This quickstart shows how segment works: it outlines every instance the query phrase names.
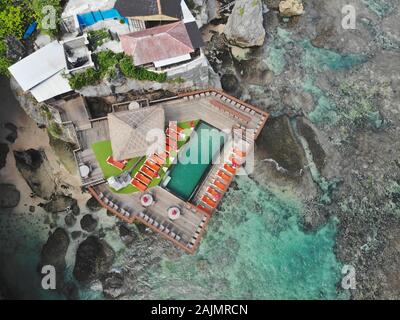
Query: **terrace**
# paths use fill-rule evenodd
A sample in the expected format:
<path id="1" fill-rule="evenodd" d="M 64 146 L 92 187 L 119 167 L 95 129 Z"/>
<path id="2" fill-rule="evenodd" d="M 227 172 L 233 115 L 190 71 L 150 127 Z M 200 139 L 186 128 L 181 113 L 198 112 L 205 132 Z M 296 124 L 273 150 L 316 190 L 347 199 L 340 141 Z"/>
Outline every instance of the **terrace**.
<path id="1" fill-rule="evenodd" d="M 126 145 L 127 150 L 114 145 L 120 141 L 112 138 L 109 118 L 90 120 L 91 128 L 76 132 L 81 147 L 75 152 L 78 165 L 84 163 L 90 170 L 88 176 L 82 178 L 83 184 L 100 203 L 117 217 L 129 223 L 140 221 L 187 252 L 192 253 L 197 247 L 209 220 L 250 151 L 254 140 L 260 134 L 269 114 L 217 90 L 212 89 L 189 93 L 161 100 L 119 103 L 113 107 L 112 117 L 118 117 L 133 125 L 132 129 L 118 128 L 127 136 L 134 137 L 138 128 L 130 119 L 138 119 L 146 129 L 146 122 L 158 123 L 161 114 L 167 135 L 165 152 L 161 154 L 144 155 L 128 158 L 121 156 L 124 161 L 112 158 L 122 152 L 128 156 L 133 149 L 138 151 L 138 146 Z M 193 142 L 193 132 L 200 128 L 217 131 L 219 137 L 229 137 L 210 152 L 209 163 L 202 163 L 198 166 L 187 167 L 176 160 L 178 154 L 185 153 L 190 144 L 198 145 L 201 153 L 207 149 L 210 142 L 207 137 L 204 142 Z M 131 184 L 117 191 L 106 180 L 128 171 L 132 179 Z M 175 133 L 178 138 L 176 152 L 170 145 L 173 138 L 168 135 Z M 151 205 L 146 205 L 143 201 L 144 196 L 152 198 Z M 171 214 L 171 210 L 179 213 L 176 219 Z M 154 115 L 158 120 L 150 119 L 147 115 Z M 181 186 L 188 186 L 186 190 L 180 189 Z M 196 170 L 196 176 L 191 170 Z"/>

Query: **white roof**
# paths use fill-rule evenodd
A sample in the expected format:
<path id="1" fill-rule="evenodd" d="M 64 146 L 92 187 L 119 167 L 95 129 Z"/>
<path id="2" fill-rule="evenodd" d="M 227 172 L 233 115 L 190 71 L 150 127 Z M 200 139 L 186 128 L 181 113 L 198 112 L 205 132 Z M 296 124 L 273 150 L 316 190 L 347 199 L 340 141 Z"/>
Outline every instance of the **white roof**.
<path id="1" fill-rule="evenodd" d="M 182 0 L 181 3 L 181 7 L 183 15 L 183 22 L 186 23 L 192 22 L 196 21 L 196 20 L 192 14 L 184 0 Z"/>
<path id="2" fill-rule="evenodd" d="M 72 90 L 67 79 L 62 75 L 66 70 L 62 70 L 57 73 L 33 88 L 30 91 L 35 98 L 38 102 L 42 102 L 58 95 L 68 92 Z"/>
<path id="3" fill-rule="evenodd" d="M 189 54 L 185 54 L 187 55 L 183 55 L 171 58 L 161 60 L 157 61 L 154 62 L 154 66 L 157 68 L 173 64 L 189 60 L 191 60 L 191 55 Z"/>
<path id="4" fill-rule="evenodd" d="M 9 67 L 10 72 L 24 91 L 27 91 L 53 76 L 57 73 L 66 68 L 66 63 L 63 46 L 57 41 L 54 41 Z"/>

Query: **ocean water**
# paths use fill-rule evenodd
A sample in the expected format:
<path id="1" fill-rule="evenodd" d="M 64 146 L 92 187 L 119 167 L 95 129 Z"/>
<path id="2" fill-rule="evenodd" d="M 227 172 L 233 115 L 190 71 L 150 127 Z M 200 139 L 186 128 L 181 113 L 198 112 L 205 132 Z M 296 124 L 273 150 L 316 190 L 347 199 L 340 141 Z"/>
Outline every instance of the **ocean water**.
<path id="1" fill-rule="evenodd" d="M 7 293 L 10 297 L 18 299 L 63 299 L 62 296 L 51 290 L 43 290 L 41 286 L 41 276 L 37 268 L 39 262 L 42 245 L 46 242 L 49 229 L 42 217 L 32 214 L 0 213 L 0 260 L 1 264 L 0 273 L 0 282 Z"/>
<path id="2" fill-rule="evenodd" d="M 274 192 L 257 184 L 249 177 L 236 177 L 237 188 L 232 188 L 225 196 L 221 209 L 215 213 L 198 250 L 194 255 L 184 255 L 178 258 L 162 257 L 161 264 L 148 269 L 151 291 L 147 298 L 156 299 L 207 299 L 211 298 L 222 299 L 342 299 L 347 298 L 346 292 L 336 290 L 341 278 L 341 264 L 336 260 L 333 250 L 336 231 L 336 221 L 332 220 L 321 229 L 314 233 L 305 233 L 299 226 L 298 222 L 302 209 L 300 203 L 290 196 L 285 194 Z"/>

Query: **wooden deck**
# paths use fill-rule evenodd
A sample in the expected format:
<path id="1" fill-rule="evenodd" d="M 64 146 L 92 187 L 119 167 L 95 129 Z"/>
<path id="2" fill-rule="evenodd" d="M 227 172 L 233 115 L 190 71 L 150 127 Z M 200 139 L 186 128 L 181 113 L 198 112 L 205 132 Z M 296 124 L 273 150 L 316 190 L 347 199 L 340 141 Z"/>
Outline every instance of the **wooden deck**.
<path id="1" fill-rule="evenodd" d="M 194 252 L 199 244 L 202 235 L 208 222 L 209 218 L 206 214 L 192 205 L 183 201 L 161 187 L 155 187 L 145 191 L 152 194 L 155 200 L 155 203 L 146 208 L 141 205 L 140 200 L 141 193 L 136 193 L 127 195 L 112 193 L 106 183 L 89 188 L 90 193 L 99 201 L 101 205 L 118 217 L 128 223 L 139 221 L 172 242 L 179 247 L 190 253 Z M 173 221 L 168 218 L 167 209 L 172 206 L 179 206 L 181 210 L 181 216 L 177 220 Z M 141 213 L 146 214 L 157 222 L 157 226 L 141 217 Z M 170 232 L 161 231 L 159 226 L 164 225 Z M 129 218 L 120 212 L 130 212 Z M 110 200 L 114 205 L 106 204 Z M 173 235 L 179 235 L 179 239 Z M 105 198 L 101 198 L 101 193 Z"/>
<path id="2" fill-rule="evenodd" d="M 92 169 L 90 177 L 83 184 L 102 206 L 127 223 L 139 221 L 190 254 L 193 253 L 198 246 L 211 216 L 230 184 L 234 178 L 233 174 L 224 169 L 224 164 L 229 163 L 229 157 L 232 151 L 234 139 L 246 141 L 246 153 L 260 133 L 268 118 L 267 113 L 218 90 L 210 89 L 186 93 L 178 96 L 156 101 L 152 101 L 144 108 L 149 108 L 163 106 L 165 113 L 165 122 L 167 126 L 170 121 L 179 121 L 202 120 L 227 133 L 234 132 L 230 139 L 226 142 L 222 151 L 213 161 L 213 166 L 199 188 L 191 203 L 186 202 L 159 186 L 146 190 L 154 196 L 156 202 L 146 209 L 142 206 L 140 200 L 141 192 L 129 194 L 119 194 L 113 193 L 105 182 L 100 168 L 91 149 L 91 145 L 96 142 L 110 139 L 107 118 L 90 120 L 90 127 L 84 127 L 76 132 L 80 147 L 75 153 L 77 164 L 84 163 L 89 165 Z M 220 171 L 229 176 L 229 182 L 224 182 L 226 186 L 223 191 L 219 191 L 222 196 L 218 199 L 212 198 L 208 189 L 216 179 L 224 181 L 216 175 Z M 167 211 L 171 206 L 177 206 L 181 208 L 182 216 L 173 222 L 168 218 Z M 215 203 L 215 207 L 208 206 L 200 200 L 206 195 Z M 116 104 L 115 111 L 126 108 L 129 103 Z M 206 208 L 206 212 L 195 206 L 202 203 Z M 240 134 L 236 133 L 239 128 Z"/>

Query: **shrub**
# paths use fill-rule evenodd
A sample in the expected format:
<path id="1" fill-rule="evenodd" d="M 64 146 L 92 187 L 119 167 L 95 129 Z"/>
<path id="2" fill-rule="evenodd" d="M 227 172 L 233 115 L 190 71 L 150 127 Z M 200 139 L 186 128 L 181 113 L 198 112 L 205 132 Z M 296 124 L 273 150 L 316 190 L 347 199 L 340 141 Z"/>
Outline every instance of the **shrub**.
<path id="1" fill-rule="evenodd" d="M 6 55 L 7 51 L 7 46 L 5 42 L 0 40 L 0 75 L 8 75 L 8 68 L 11 64 L 11 62 L 9 58 L 8 59 Z"/>
<path id="2" fill-rule="evenodd" d="M 58 31 L 58 27 L 62 10 L 59 0 L 32 0 L 31 6 L 35 19 L 38 23 L 38 28 L 41 29 L 50 35 L 56 35 Z M 54 28 L 44 29 L 43 22 L 49 23 L 51 19 L 48 19 L 49 12 L 43 9 L 48 6 L 54 7 L 56 15 L 55 20 L 55 24 Z"/>
<path id="3" fill-rule="evenodd" d="M 93 68 L 89 68 L 82 72 L 76 73 L 71 75 L 69 79 L 69 83 L 72 89 L 77 90 L 90 85 L 94 85 L 100 81 L 101 79 L 101 72 Z"/>
<path id="4" fill-rule="evenodd" d="M 156 73 L 148 70 L 142 67 L 135 67 L 132 62 L 131 58 L 124 56 L 126 57 L 122 58 L 119 64 L 122 73 L 128 78 L 139 80 L 145 80 L 159 82 L 165 82 L 167 78 L 167 74 L 165 73 Z"/>
<path id="5" fill-rule="evenodd" d="M 96 48 L 100 46 L 107 40 L 111 39 L 109 32 L 105 29 L 101 29 L 99 30 L 95 30 L 89 31 L 88 35 L 89 41 L 94 50 L 96 50 Z"/>
<path id="6" fill-rule="evenodd" d="M 55 122 L 51 122 L 48 126 L 48 131 L 53 137 L 58 138 L 62 134 L 62 130 L 60 126 L 60 125 Z"/>
<path id="7" fill-rule="evenodd" d="M 3 39 L 8 36 L 12 35 L 19 39 L 21 39 L 24 33 L 26 25 L 25 18 L 25 13 L 22 7 L 18 6 L 14 6 L 10 5 L 5 7 L 4 9 L 0 11 L 0 38 Z"/>

